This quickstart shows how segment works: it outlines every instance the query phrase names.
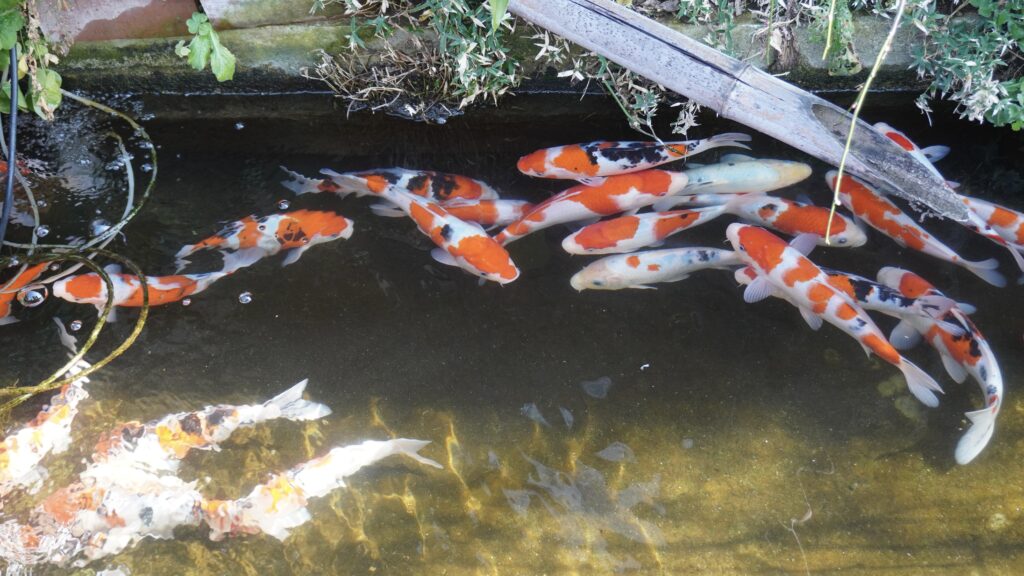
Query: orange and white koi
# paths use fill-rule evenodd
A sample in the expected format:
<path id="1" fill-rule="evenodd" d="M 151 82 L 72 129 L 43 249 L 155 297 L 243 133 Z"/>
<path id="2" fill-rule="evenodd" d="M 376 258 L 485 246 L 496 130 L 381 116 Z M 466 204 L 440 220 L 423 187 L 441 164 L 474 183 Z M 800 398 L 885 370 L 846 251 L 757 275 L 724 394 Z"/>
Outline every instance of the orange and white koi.
<path id="1" fill-rule="evenodd" d="M 955 458 L 958 464 L 966 464 L 973 460 L 987 445 L 993 435 L 996 419 L 1004 399 L 1004 387 L 1000 367 L 987 341 L 965 311 L 955 305 L 940 321 L 923 317 L 906 317 L 892 332 L 892 342 L 898 348 L 910 348 L 920 340 L 921 334 L 939 353 L 943 364 L 952 379 L 961 384 L 970 375 L 977 381 L 985 397 L 985 408 L 965 413 L 972 425 L 956 445 Z M 914 273 L 894 267 L 885 267 L 878 272 L 878 280 L 909 297 L 925 294 L 942 295 L 930 283 Z M 947 327 L 948 323 L 957 326 L 958 330 L 950 331 Z"/>
<path id="2" fill-rule="evenodd" d="M 149 306 L 158 306 L 172 303 L 202 292 L 217 281 L 231 274 L 231 271 L 221 271 L 199 274 L 188 274 L 154 277 L 146 276 Z M 96 272 L 67 277 L 53 284 L 53 295 L 73 303 L 90 304 L 102 313 L 107 297 L 107 285 Z M 110 265 L 107 269 L 114 288 L 113 305 L 109 321 L 116 321 L 116 307 L 141 307 L 143 303 L 143 288 L 138 276 L 120 273 L 118 267 Z M 260 255 L 250 252 L 225 255 L 224 266 L 226 270 L 234 270 L 244 267 L 259 259 Z"/>
<path id="3" fill-rule="evenodd" d="M 812 234 L 798 236 L 791 245 L 763 228 L 736 223 L 727 227 L 727 237 L 742 260 L 756 272 L 756 278 L 745 288 L 744 299 L 748 302 L 755 302 L 773 295 L 784 299 L 796 306 L 811 329 L 818 329 L 826 320 L 856 339 L 868 354 L 874 354 L 896 367 L 902 372 L 912 393 L 927 406 L 937 406 L 938 400 L 932 391 L 942 392 L 940 386 L 926 373 L 901 355 L 888 341 L 864 310 L 846 294 L 832 286 L 827 275 L 803 254 L 809 250 L 815 238 Z"/>
<path id="4" fill-rule="evenodd" d="M 38 489 L 46 475 L 46 470 L 39 465 L 47 455 L 61 453 L 69 447 L 71 438 L 71 426 L 79 410 L 78 405 L 89 396 L 84 387 L 90 380 L 84 376 L 65 384 L 35 418 L 24 427 L 9 435 L 0 442 L 0 509 L 5 496 L 17 488 L 28 489 L 32 494 Z M 69 369 L 66 375 L 75 376 L 91 366 L 81 359 Z"/>
<path id="5" fill-rule="evenodd" d="M 818 239 L 816 244 L 840 247 L 861 247 L 868 241 L 865 232 L 850 219 L 838 213 L 834 215 L 830 232 L 828 228 L 830 209 L 763 194 L 736 195 L 723 206 L 723 210 L 751 223 L 778 231 L 791 236 L 802 234 L 814 234 Z M 830 236 L 826 239 L 828 231 Z"/>
<path id="6" fill-rule="evenodd" d="M 27 288 L 44 273 L 49 265 L 48 261 L 31 266 L 26 266 L 18 272 L 16 276 L 7 281 L 0 284 L 0 325 L 4 325 L 14 323 L 19 320 L 12 315 L 13 303 L 17 298 L 20 291 Z"/>
<path id="7" fill-rule="evenodd" d="M 899 244 L 962 267 L 994 286 L 1001 287 L 1006 286 L 1006 279 L 996 270 L 999 262 L 994 259 L 979 261 L 969 261 L 962 258 L 953 250 L 931 235 L 893 203 L 866 183 L 850 175 L 844 175 L 839 193 L 840 203 L 863 222 L 894 240 Z M 835 190 L 837 171 L 833 170 L 826 175 L 826 179 L 831 189 Z"/>
<path id="8" fill-rule="evenodd" d="M 432 240 L 439 247 L 431 252 L 434 259 L 443 264 L 459 267 L 485 280 L 506 284 L 518 278 L 519 271 L 505 248 L 491 237 L 477 224 L 464 222 L 451 214 L 439 204 L 397 189 L 386 189 L 383 193 L 386 199 L 410 216 L 421 232 Z"/>
<path id="9" fill-rule="evenodd" d="M 346 173 L 342 174 L 329 169 L 320 170 L 327 178 L 321 180 L 311 179 L 281 167 L 292 179 L 281 183 L 298 195 L 309 193 L 332 192 L 341 196 L 352 194 L 359 196 L 373 195 L 380 196 L 387 190 L 401 190 L 420 197 L 439 202 L 458 200 L 493 200 L 501 197 L 496 190 L 483 181 L 460 175 L 433 171 L 398 168 L 388 168 Z"/>
<path id="10" fill-rule="evenodd" d="M 682 191 L 660 200 L 653 205 L 654 211 L 664 211 L 693 200 L 695 194 L 700 200 L 711 201 L 710 196 L 717 194 L 741 194 L 770 192 L 797 183 L 809 177 L 812 171 L 810 165 L 800 162 L 772 159 L 756 159 L 742 154 L 730 154 L 723 156 L 720 163 L 705 166 L 693 167 L 685 171 L 689 179 L 687 185 Z"/>
<path id="11" fill-rule="evenodd" d="M 909 153 L 931 172 L 940 178 L 944 180 L 944 178 L 933 165 L 933 162 L 940 160 L 948 154 L 950 150 L 947 146 L 934 146 L 923 149 L 920 148 L 903 133 L 883 122 L 879 122 L 874 125 L 875 129 L 880 131 L 887 137 Z"/>
<path id="12" fill-rule="evenodd" d="M 570 254 L 603 254 L 632 252 L 641 248 L 654 245 L 675 234 L 702 224 L 719 216 L 723 212 L 719 207 L 694 210 L 682 210 L 631 215 L 622 216 L 588 225 L 567 237 L 562 242 L 563 249 Z"/>
<path id="13" fill-rule="evenodd" d="M 285 473 L 276 475 L 266 483 L 256 486 L 248 496 L 237 500 L 209 500 L 202 502 L 202 518 L 211 529 L 210 538 L 216 542 L 227 535 L 264 533 L 280 540 L 287 538 L 290 531 L 311 519 L 311 515 L 306 507 L 308 500 L 325 496 L 335 490 L 345 487 L 345 479 L 365 467 L 393 455 L 404 455 L 420 463 L 440 469 L 440 464 L 418 453 L 429 441 L 400 438 L 384 441 L 366 441 L 360 444 L 334 448 L 328 454 L 300 465 Z"/>
<path id="14" fill-rule="evenodd" d="M 570 285 L 578 291 L 589 289 L 596 290 L 618 290 L 627 288 L 644 289 L 654 289 L 651 284 L 681 281 L 694 272 L 706 269 L 730 269 L 744 264 L 735 252 L 715 248 L 688 247 L 648 251 L 604 257 L 589 264 L 571 278 Z"/>
<path id="15" fill-rule="evenodd" d="M 297 210 L 288 213 L 267 215 L 262 217 L 250 216 L 230 224 L 216 234 L 195 244 L 184 246 L 176 255 L 179 272 L 188 262 L 187 257 L 200 251 L 216 249 L 222 251 L 258 250 L 260 256 L 272 256 L 283 250 L 289 251 L 282 264 L 287 265 L 294 263 L 311 247 L 340 238 L 349 239 L 353 231 L 353 222 L 349 219 L 330 211 Z M 234 270 L 221 270 L 229 273 Z"/>
<path id="16" fill-rule="evenodd" d="M 505 245 L 535 231 L 559 224 L 602 217 L 629 211 L 634 211 L 654 203 L 660 198 L 683 189 L 688 181 L 685 173 L 653 169 L 644 171 L 607 177 L 599 186 L 577 185 L 555 195 L 536 206 L 521 219 L 509 225 L 495 237 L 498 242 Z"/>
<path id="17" fill-rule="evenodd" d="M 993 203 L 973 197 L 961 196 L 963 200 L 970 209 L 981 218 L 985 220 L 986 224 L 994 230 L 1005 240 L 1019 250 L 1024 250 L 1024 213 Z"/>
<path id="18" fill-rule="evenodd" d="M 457 200 L 441 203 L 445 210 L 461 220 L 478 224 L 488 229 L 509 224 L 521 218 L 533 208 L 533 204 L 525 201 L 504 199 L 494 200 Z M 389 217 L 406 217 L 405 213 L 389 203 L 378 203 L 370 206 L 371 211 L 378 216 Z"/>
<path id="19" fill-rule="evenodd" d="M 123 463 L 127 462 L 140 469 L 175 473 L 179 462 L 193 449 L 206 450 L 215 449 L 240 427 L 249 427 L 274 419 L 297 421 L 321 419 L 332 412 L 325 405 L 303 399 L 302 396 L 308 381 L 304 380 L 262 404 L 236 406 L 232 405 L 208 406 L 198 411 L 172 414 L 148 423 L 128 422 L 105 434 L 96 445 L 92 459 L 95 464 Z"/>
<path id="20" fill-rule="evenodd" d="M 538 150 L 519 158 L 517 166 L 521 173 L 531 176 L 552 179 L 574 179 L 588 185 L 601 185 L 605 177 L 647 170 L 669 162 L 692 156 L 711 149 L 726 146 L 750 149 L 741 143 L 750 141 L 750 136 L 738 133 L 727 133 L 700 140 L 671 142 L 630 142 L 600 141 L 560 146 Z"/>

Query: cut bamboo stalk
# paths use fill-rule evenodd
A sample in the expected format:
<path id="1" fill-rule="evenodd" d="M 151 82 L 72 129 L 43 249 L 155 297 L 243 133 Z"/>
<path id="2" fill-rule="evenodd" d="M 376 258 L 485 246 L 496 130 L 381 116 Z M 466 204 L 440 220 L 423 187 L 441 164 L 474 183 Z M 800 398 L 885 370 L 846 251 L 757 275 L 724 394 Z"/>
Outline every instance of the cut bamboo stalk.
<path id="1" fill-rule="evenodd" d="M 829 102 L 649 19 L 610 0 L 511 0 L 509 10 L 519 16 L 723 115 L 779 140 L 833 165 L 839 165 L 852 118 L 850 114 Z M 846 166 L 848 172 L 882 189 L 924 204 L 942 216 L 962 221 L 967 219 L 967 208 L 948 185 L 892 141 L 866 123 L 858 120 Z"/>

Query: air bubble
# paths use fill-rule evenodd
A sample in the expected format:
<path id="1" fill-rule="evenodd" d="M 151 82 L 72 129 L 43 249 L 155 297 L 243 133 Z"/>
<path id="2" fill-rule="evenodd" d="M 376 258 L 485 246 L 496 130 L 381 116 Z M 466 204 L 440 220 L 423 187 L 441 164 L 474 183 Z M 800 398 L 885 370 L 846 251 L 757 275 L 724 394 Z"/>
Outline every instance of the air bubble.
<path id="1" fill-rule="evenodd" d="M 35 288 L 21 291 L 17 296 L 18 302 L 23 306 L 29 308 L 35 307 L 43 303 L 47 296 L 47 291 L 45 287 L 40 286 Z"/>
<path id="2" fill-rule="evenodd" d="M 47 225 L 40 225 L 36 230 L 36 237 L 41 238 L 46 237 L 49 233 L 49 229 Z"/>
<path id="3" fill-rule="evenodd" d="M 140 170 L 143 172 L 151 172 L 153 169 L 152 165 L 148 163 L 145 163 L 140 166 Z"/>
<path id="4" fill-rule="evenodd" d="M 19 258 L 16 257 L 12 257 L 8 265 L 9 268 L 20 266 L 22 263 Z"/>
<path id="5" fill-rule="evenodd" d="M 238 297 L 238 301 L 242 304 L 247 304 L 251 302 L 253 298 L 252 294 L 249 292 L 242 292 Z"/>
<path id="6" fill-rule="evenodd" d="M 245 128 L 245 124 L 242 122 L 237 122 L 234 127 L 235 127 L 236 130 L 241 130 Z"/>
<path id="7" fill-rule="evenodd" d="M 46 208 L 47 206 L 47 201 L 41 198 L 36 200 L 36 204 L 37 208 Z"/>
<path id="8" fill-rule="evenodd" d="M 278 201 L 277 206 L 279 210 L 285 210 L 289 209 L 290 205 L 289 201 L 285 199 L 283 199 Z"/>
<path id="9" fill-rule="evenodd" d="M 69 329 L 70 331 L 75 332 L 79 331 L 82 327 L 82 322 L 79 320 L 73 320 L 69 325 Z"/>
<path id="10" fill-rule="evenodd" d="M 182 306 L 190 306 L 190 305 L 192 302 L 190 298 L 186 298 L 181 301 L 182 302 Z"/>

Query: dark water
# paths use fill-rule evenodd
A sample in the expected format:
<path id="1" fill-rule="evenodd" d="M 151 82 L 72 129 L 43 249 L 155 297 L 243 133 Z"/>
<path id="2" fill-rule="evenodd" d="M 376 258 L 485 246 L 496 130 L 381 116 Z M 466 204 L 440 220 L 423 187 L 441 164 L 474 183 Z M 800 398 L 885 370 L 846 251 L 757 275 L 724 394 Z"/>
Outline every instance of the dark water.
<path id="1" fill-rule="evenodd" d="M 94 379 L 68 454 L 46 460 L 52 476 L 40 496 L 75 477 L 100 432 L 123 420 L 145 420 L 214 403 L 258 403 L 306 377 L 309 397 L 329 404 L 335 414 L 318 423 L 276 422 L 236 433 L 220 452 L 191 454 L 181 476 L 199 479 L 205 495 L 238 498 L 267 477 L 339 445 L 399 435 L 433 441 L 424 453 L 446 465 L 439 471 L 396 458 L 360 472 L 345 489 L 310 504 L 314 519 L 282 543 L 261 535 L 210 543 L 201 529 L 181 529 L 174 541 L 148 541 L 79 572 L 122 566 L 133 574 L 804 574 L 1020 574 L 1024 569 L 1024 462 L 1024 405 L 1015 392 L 1023 369 L 1021 287 L 994 289 L 960 269 L 901 249 L 877 233 L 858 251 L 818 249 L 815 262 L 870 277 L 883 265 L 900 265 L 923 274 L 952 296 L 979 306 L 975 318 L 1001 362 L 1007 396 L 993 442 L 973 464 L 958 468 L 951 455 L 966 424 L 961 414 L 982 402 L 976 384 L 957 385 L 946 377 L 936 354 L 923 346 L 908 354 L 947 389 L 939 409 L 927 410 L 908 395 L 899 372 L 863 354 L 856 342 L 829 326 L 813 333 L 789 304 L 778 300 L 746 305 L 729 272 L 709 271 L 656 290 L 577 294 L 567 281 L 587 260 L 561 252 L 562 227 L 535 234 L 510 246 L 523 277 L 509 286 L 478 286 L 476 279 L 431 261 L 428 243 L 407 220 L 375 218 L 363 199 L 290 195 L 280 184 L 279 164 L 312 176 L 325 165 L 340 171 L 397 165 L 457 172 L 487 180 L 509 197 L 539 200 L 560 186 L 518 175 L 514 160 L 539 146 L 630 135 L 612 103 L 535 97 L 515 99 L 503 115 L 482 112 L 431 127 L 378 116 L 283 118 L 152 120 L 146 123 L 160 154 L 159 183 L 148 205 L 112 247 L 155 275 L 173 273 L 173 253 L 244 215 L 273 213 L 282 198 L 296 208 L 334 208 L 357 222 L 354 237 L 310 249 L 297 264 L 281 269 L 279 255 L 223 280 L 185 305 L 155 307 L 137 344 Z M 37 127 L 33 152 L 55 162 L 73 194 L 52 185 L 45 219 L 55 239 L 80 234 L 97 211 L 114 221 L 124 199 L 117 173 L 101 169 L 115 155 L 99 136 L 110 123 L 82 112 L 61 135 Z M 925 145 L 944 143 L 954 151 L 939 167 L 969 193 L 1023 209 L 1020 137 L 949 120 L 931 130 L 910 106 L 881 109 L 869 120 L 888 120 Z M 50 317 L 93 323 L 95 309 L 54 300 L 20 314 L 22 323 L 0 328 L 0 381 L 40 379 L 63 358 Z M 812 178 L 782 193 L 826 203 L 825 166 L 757 135 L 753 155 L 803 159 L 816 167 Z M 927 225 L 970 260 L 997 256 L 1010 276 L 1014 265 L 997 246 L 933 219 Z M 672 244 L 722 247 L 727 218 L 677 236 Z M 129 311 L 103 335 L 93 361 L 127 335 L 135 315 Z M 612 381 L 605 398 L 589 396 L 581 384 L 603 378 Z M 611 462 L 596 454 L 619 442 L 634 456 Z M 738 129 L 710 118 L 692 136 Z M 29 419 L 43 399 L 16 412 L 14 423 Z M 15 512 L 34 501 L 18 495 Z M 145 153 L 136 149 L 136 171 Z"/>

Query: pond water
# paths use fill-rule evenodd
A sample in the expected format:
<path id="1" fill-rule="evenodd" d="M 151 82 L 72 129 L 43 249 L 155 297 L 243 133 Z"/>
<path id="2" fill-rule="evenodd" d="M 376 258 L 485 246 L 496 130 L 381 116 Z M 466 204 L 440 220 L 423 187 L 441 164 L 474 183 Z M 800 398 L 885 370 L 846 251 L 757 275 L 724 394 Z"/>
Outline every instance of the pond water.
<path id="1" fill-rule="evenodd" d="M 14 493 L 3 512 L 16 517 L 81 471 L 99 433 L 122 421 L 147 420 L 216 403 L 255 404 L 308 377 L 307 396 L 331 406 L 334 415 L 315 423 L 276 421 L 238 432 L 216 452 L 192 453 L 180 473 L 212 497 L 237 498 L 268 477 L 339 445 L 399 436 L 432 441 L 422 452 L 445 466 L 439 471 L 396 456 L 360 472 L 342 489 L 309 505 L 314 518 L 282 543 L 268 536 L 235 537 L 214 544 L 202 529 L 181 529 L 174 540 L 147 540 L 119 555 L 89 564 L 80 574 L 116 567 L 135 574 L 1021 574 L 1024 562 L 1024 399 L 1016 393 L 1024 371 L 1022 287 L 993 288 L 961 269 L 900 248 L 876 232 L 861 250 L 817 249 L 817 263 L 871 277 L 883 265 L 917 270 L 954 298 L 977 305 L 975 319 L 1001 362 L 1007 393 L 994 438 L 976 462 L 957 467 L 952 451 L 967 425 L 962 413 L 981 405 L 981 394 L 973 380 L 958 386 L 946 376 L 936 353 L 923 345 L 908 354 L 945 386 L 939 409 L 926 409 L 909 395 L 897 370 L 865 355 L 855 341 L 829 325 L 813 333 L 790 305 L 778 299 L 747 305 L 730 272 L 710 270 L 655 290 L 576 293 L 568 280 L 588 259 L 562 252 L 563 226 L 532 235 L 509 247 L 523 277 L 511 284 L 479 286 L 475 278 L 431 261 L 428 242 L 408 220 L 372 216 L 366 200 L 322 195 L 295 197 L 281 186 L 280 164 L 304 174 L 395 166 L 444 170 L 484 179 L 512 198 L 540 200 L 561 186 L 519 175 L 515 159 L 539 147 L 598 139 L 633 137 L 607 100 L 538 96 L 513 99 L 501 114 L 483 111 L 433 127 L 372 115 L 243 117 L 155 118 L 146 123 L 160 154 L 159 177 L 152 199 L 112 247 L 153 275 L 173 273 L 175 251 L 248 214 L 273 214 L 283 198 L 294 208 L 336 209 L 356 222 L 353 238 L 314 247 L 295 264 L 282 269 L 279 256 L 240 271 L 183 304 L 154 308 L 135 347 L 94 377 L 68 452 L 45 460 L 51 476 L 37 496 Z M 105 170 L 115 153 L 102 134 L 113 123 L 79 111 L 57 129 L 34 126 L 18 139 L 59 173 L 62 183 L 40 186 L 51 240 L 82 234 L 97 216 L 115 220 L 123 202 L 122 172 Z M 947 119 L 932 129 L 909 105 L 878 109 L 869 119 L 889 121 L 923 144 L 947 144 L 954 150 L 938 167 L 970 193 L 1023 209 L 1020 137 Z M 52 298 L 39 308 L 16 311 L 23 321 L 0 329 L 0 382 L 35 382 L 64 359 L 51 317 L 93 325 L 95 309 Z M 808 160 L 816 170 L 810 179 L 781 193 L 827 203 L 826 166 L 755 133 L 753 155 Z M 930 220 L 927 225 L 968 259 L 998 258 L 1009 277 L 1015 268 L 1002 249 L 946 223 Z M 670 244 L 723 247 L 725 218 L 676 236 Z M 92 361 L 129 334 L 136 312 L 128 311 L 104 333 Z M 695 136 L 743 128 L 707 117 Z M 44 396 L 14 411 L 12 427 L 33 417 Z M 34 574 L 69 574 L 67 568 L 35 567 Z M 712 162 L 717 150 L 694 161 Z"/>

